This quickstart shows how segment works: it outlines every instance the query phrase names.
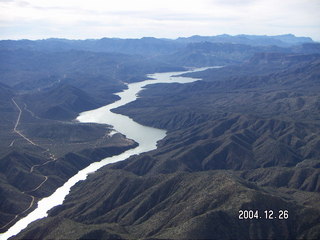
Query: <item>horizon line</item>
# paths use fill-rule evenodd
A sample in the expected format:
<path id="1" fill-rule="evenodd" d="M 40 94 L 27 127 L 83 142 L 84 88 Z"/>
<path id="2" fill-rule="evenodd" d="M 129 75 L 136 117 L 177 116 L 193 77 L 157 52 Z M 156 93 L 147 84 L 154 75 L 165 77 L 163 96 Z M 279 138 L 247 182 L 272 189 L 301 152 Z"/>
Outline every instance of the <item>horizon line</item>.
<path id="1" fill-rule="evenodd" d="M 176 40 L 179 39 L 195 37 L 212 37 L 227 36 L 231 37 L 246 36 L 270 37 L 288 36 L 292 36 L 298 38 L 309 38 L 314 42 L 320 42 L 320 41 L 314 40 L 312 37 L 308 36 L 296 36 L 295 34 L 289 33 L 280 34 L 274 35 L 270 35 L 262 34 L 264 35 L 254 34 L 239 34 L 231 35 L 233 34 L 222 33 L 224 34 L 212 35 L 198 35 L 198 34 L 187 36 L 182 36 L 174 38 L 164 37 L 142 36 L 144 37 L 130 37 L 126 38 L 122 37 L 111 37 L 89 38 L 73 38 L 57 37 L 37 38 L 34 39 L 30 38 L 19 38 L 15 39 L 5 38 L 0 38 L 0 41 L 23 41 L 25 40 L 30 41 L 34 41 L 55 40 L 66 40 L 77 41 L 92 40 L 113 39 L 134 40 L 140 40 L 145 38 L 156 39 Z"/>

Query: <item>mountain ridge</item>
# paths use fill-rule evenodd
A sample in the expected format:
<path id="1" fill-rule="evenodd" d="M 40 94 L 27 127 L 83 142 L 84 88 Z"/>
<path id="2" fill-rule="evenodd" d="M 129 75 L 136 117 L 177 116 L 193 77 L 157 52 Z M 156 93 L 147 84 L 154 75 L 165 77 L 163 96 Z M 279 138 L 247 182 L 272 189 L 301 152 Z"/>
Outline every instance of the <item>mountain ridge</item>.
<path id="1" fill-rule="evenodd" d="M 159 142 L 156 150 L 104 167 L 73 187 L 63 204 L 51 210 L 48 217 L 33 223 L 15 238 L 70 239 L 111 238 L 168 238 L 265 239 L 320 238 L 319 179 L 319 142 L 319 110 L 320 44 L 304 39 L 305 43 L 294 44 L 301 41 L 290 35 L 277 37 L 292 42 L 284 45 L 282 39 L 243 36 L 231 37 L 236 43 L 205 42 L 183 43 L 173 40 L 149 38 L 125 40 L 111 39 L 80 41 L 59 40 L 0 42 L 0 80 L 1 101 L 5 104 L 1 107 L 0 156 L 0 191 L 5 197 L 0 200 L 1 227 L 3 231 L 34 208 L 38 199 L 47 196 L 74 174 L 92 162 L 137 146 L 135 142 L 120 134 L 110 134 L 112 129 L 107 125 L 83 124 L 70 120 L 80 111 L 93 107 L 101 106 L 116 100 L 114 93 L 126 88 L 126 83 L 140 81 L 147 78 L 146 74 L 159 71 L 177 71 L 189 66 L 225 65 L 221 67 L 187 75 L 204 80 L 182 85 L 177 83 L 149 85 L 140 94 L 136 101 L 112 111 L 127 115 L 142 124 L 167 130 L 167 136 Z M 264 211 L 272 210 L 275 216 L 281 211 L 288 210 L 289 219 L 239 219 L 239 210 L 258 210 L 261 217 L 265 217 Z M 64 110 L 57 121 L 57 108 Z M 104 47 L 111 42 L 115 43 L 108 49 Z M 270 46 L 271 42 L 277 42 L 280 46 Z M 94 52 L 102 50 L 123 52 Z M 21 135 L 31 139 L 32 143 L 27 141 Z"/>
<path id="2" fill-rule="evenodd" d="M 316 239 L 320 237 L 320 226 L 319 189 L 320 185 L 319 118 L 319 55 L 258 54 L 250 61 L 187 75 L 201 77 L 202 81 L 182 85 L 178 83 L 150 85 L 140 93 L 140 97 L 134 102 L 113 110 L 117 113 L 125 114 L 142 124 L 159 128 L 168 129 L 167 136 L 159 142 L 157 149 L 102 168 L 84 182 L 75 185 L 63 204 L 51 210 L 48 218 L 33 223 L 16 238 L 27 238 L 33 236 L 46 239 L 64 237 L 77 239 L 101 237 L 155 239 L 171 238 L 230 239 Z M 261 218 L 243 220 L 239 219 L 239 210 L 258 211 Z M 289 219 L 279 219 L 279 212 L 284 210 L 289 212 Z M 263 219 L 265 211 L 272 211 L 276 219 Z"/>
<path id="3" fill-rule="evenodd" d="M 293 47 L 300 44 L 311 44 L 316 42 L 307 37 L 297 37 L 291 34 L 274 36 L 248 35 L 237 35 L 233 36 L 225 34 L 226 35 L 208 36 L 194 36 L 183 38 L 169 39 L 149 37 L 145 37 L 138 39 L 106 38 L 96 39 L 74 40 L 54 38 L 39 40 L 0 40 L 0 49 L 13 50 L 25 49 L 41 51 L 54 52 L 73 50 L 78 50 L 96 52 L 100 52 L 119 53 L 135 55 L 154 55 L 169 54 L 181 50 L 189 44 L 194 44 L 203 42 L 233 44 L 241 44 L 258 47 L 268 46 L 289 47 Z"/>

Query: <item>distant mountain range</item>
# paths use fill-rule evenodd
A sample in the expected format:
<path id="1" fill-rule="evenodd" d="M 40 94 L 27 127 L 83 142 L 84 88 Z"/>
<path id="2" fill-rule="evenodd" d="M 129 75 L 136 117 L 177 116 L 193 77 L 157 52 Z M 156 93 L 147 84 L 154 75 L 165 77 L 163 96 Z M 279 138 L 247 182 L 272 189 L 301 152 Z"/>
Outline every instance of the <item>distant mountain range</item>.
<path id="1" fill-rule="evenodd" d="M 139 81 L 144 78 L 143 74 L 162 71 L 181 70 L 185 67 L 191 67 L 234 64 L 249 60 L 254 54 L 263 52 L 284 53 L 320 53 L 320 43 L 315 43 L 309 38 L 302 38 L 291 35 L 271 36 L 260 36 L 242 35 L 236 36 L 221 35 L 214 37 L 205 37 L 195 36 L 188 38 L 180 38 L 175 40 L 151 38 L 131 39 L 117 39 L 105 38 L 97 40 L 78 40 L 52 39 L 32 41 L 28 40 L 8 41 L 0 41 L 0 81 L 18 90 L 29 90 L 48 86 L 54 82 L 62 80 L 67 83 L 83 89 L 103 99 L 102 91 L 120 91 L 124 86 L 118 81 L 127 82 Z M 106 96 L 108 102 L 114 97 Z M 100 83 L 97 90 L 96 80 Z M 108 79 L 107 82 L 101 79 Z M 116 81 L 109 81 L 116 78 Z"/>
<path id="2" fill-rule="evenodd" d="M 3 49 L 10 50 L 23 49 L 43 51 L 57 51 L 76 50 L 100 52 L 114 52 L 128 54 L 152 55 L 157 54 L 167 54 L 181 49 L 190 43 L 198 43 L 203 42 L 220 43 L 241 44 L 255 46 L 270 46 L 289 47 L 295 45 L 306 43 L 315 43 L 310 37 L 297 37 L 291 34 L 272 36 L 242 35 L 230 36 L 232 35 L 223 34 L 225 35 L 211 36 L 193 36 L 185 38 L 179 38 L 174 40 L 170 39 L 161 39 L 150 37 L 146 37 L 139 39 L 130 39 L 110 38 L 79 40 L 58 39 L 54 38 L 34 41 L 28 40 L 19 40 L 15 41 L 11 40 L 4 40 L 0 41 L 0 50 Z"/>
<path id="3" fill-rule="evenodd" d="M 184 42 L 192 43 L 197 42 L 207 42 L 226 43 L 243 44 L 257 46 L 261 46 L 272 45 L 285 47 L 286 46 L 290 46 L 303 43 L 312 43 L 314 42 L 311 38 L 307 37 L 297 37 L 293 34 L 289 34 L 272 36 L 263 35 L 265 36 L 257 35 L 244 35 L 246 34 L 232 36 L 227 34 L 212 36 L 199 36 L 197 35 L 185 38 L 178 38 L 177 41 Z"/>

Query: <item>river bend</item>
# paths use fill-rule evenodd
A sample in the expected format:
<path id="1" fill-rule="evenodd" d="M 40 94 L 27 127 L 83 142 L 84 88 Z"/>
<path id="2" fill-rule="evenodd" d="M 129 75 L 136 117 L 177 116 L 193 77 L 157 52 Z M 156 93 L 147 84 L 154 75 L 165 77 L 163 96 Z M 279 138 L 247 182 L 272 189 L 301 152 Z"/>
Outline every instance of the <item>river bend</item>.
<path id="1" fill-rule="evenodd" d="M 54 207 L 62 204 L 65 198 L 69 193 L 72 186 L 73 186 L 78 182 L 87 178 L 88 174 L 96 171 L 100 168 L 108 164 L 122 161 L 133 155 L 138 154 L 156 149 L 158 141 L 162 139 L 166 136 L 166 131 L 138 124 L 129 117 L 111 112 L 110 110 L 136 100 L 140 91 L 148 84 L 163 83 L 188 83 L 200 80 L 193 78 L 175 76 L 177 75 L 191 72 L 202 71 L 208 68 L 198 68 L 193 70 L 182 72 L 177 72 L 157 73 L 148 75 L 148 77 L 153 79 L 140 82 L 128 84 L 128 89 L 118 93 L 116 93 L 121 99 L 111 104 L 90 111 L 82 112 L 77 118 L 78 121 L 86 123 L 100 123 L 112 125 L 115 131 L 122 133 L 128 138 L 132 139 L 140 145 L 133 149 L 128 150 L 116 156 L 105 158 L 98 162 L 95 162 L 80 171 L 72 177 L 62 186 L 57 189 L 53 194 L 48 197 L 44 198 L 37 203 L 37 208 L 30 213 L 25 217 L 16 222 L 8 231 L 0 235 L 0 239 L 7 239 L 18 234 L 21 231 L 27 227 L 33 221 L 46 217 L 48 211 Z"/>

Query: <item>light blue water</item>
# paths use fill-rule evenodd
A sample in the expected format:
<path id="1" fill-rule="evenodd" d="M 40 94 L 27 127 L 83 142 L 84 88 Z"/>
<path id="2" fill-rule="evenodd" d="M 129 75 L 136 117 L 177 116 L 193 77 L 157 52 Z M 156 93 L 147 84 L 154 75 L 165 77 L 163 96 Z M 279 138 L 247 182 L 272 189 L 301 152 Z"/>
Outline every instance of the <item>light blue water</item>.
<path id="1" fill-rule="evenodd" d="M 81 113 L 77 118 L 78 121 L 86 123 L 102 123 L 112 125 L 116 131 L 126 135 L 126 137 L 134 140 L 140 144 L 135 149 L 131 149 L 119 155 L 102 159 L 101 161 L 93 163 L 88 166 L 69 179 L 65 184 L 57 189 L 51 196 L 44 198 L 38 202 L 37 208 L 26 216 L 17 222 L 6 232 L 0 235 L 0 239 L 7 239 L 17 234 L 28 226 L 33 221 L 46 217 L 48 211 L 54 207 L 62 204 L 65 198 L 69 193 L 72 186 L 73 186 L 78 182 L 87 178 L 88 174 L 94 172 L 100 168 L 108 164 L 118 162 L 124 160 L 133 155 L 138 154 L 156 149 L 158 141 L 162 139 L 166 136 L 166 131 L 150 127 L 144 126 L 135 122 L 128 117 L 120 114 L 112 113 L 110 110 L 126 104 L 137 99 L 139 93 L 147 84 L 162 83 L 171 83 L 175 82 L 180 83 L 187 83 L 196 81 L 201 79 L 188 78 L 186 77 L 173 77 L 176 75 L 185 73 L 205 70 L 206 68 L 200 68 L 189 71 L 183 72 L 155 73 L 147 76 L 155 80 L 146 80 L 142 82 L 128 84 L 128 89 L 122 92 L 115 94 L 121 97 L 121 99 L 113 103 L 97 109 Z"/>

